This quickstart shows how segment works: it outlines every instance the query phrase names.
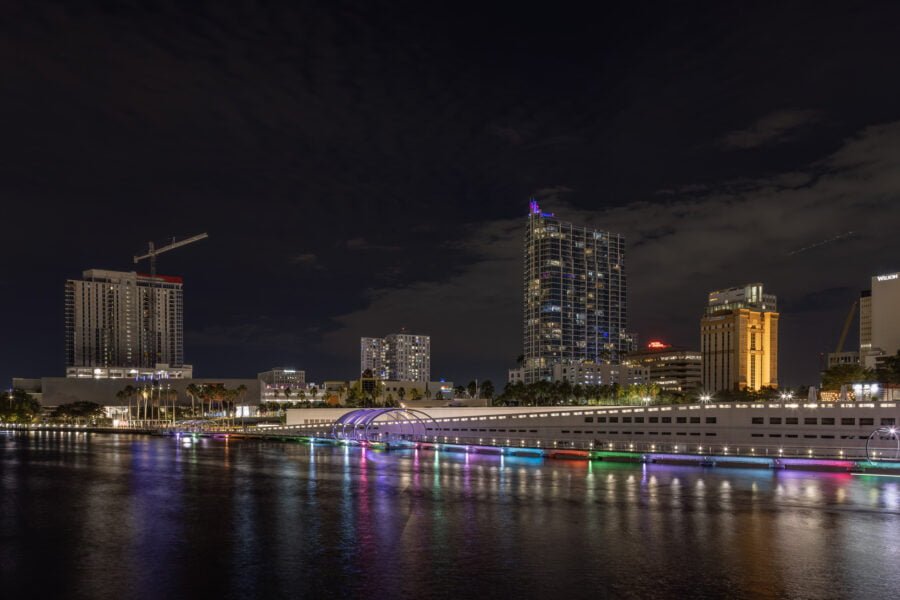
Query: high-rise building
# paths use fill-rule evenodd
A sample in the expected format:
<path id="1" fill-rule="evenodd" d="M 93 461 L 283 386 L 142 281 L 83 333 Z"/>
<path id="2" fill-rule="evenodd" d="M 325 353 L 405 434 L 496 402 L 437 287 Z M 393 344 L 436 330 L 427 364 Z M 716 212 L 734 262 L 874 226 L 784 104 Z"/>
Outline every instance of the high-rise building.
<path id="1" fill-rule="evenodd" d="M 83 279 L 67 280 L 65 286 L 66 367 L 120 367 L 153 368 L 160 363 L 179 369 L 183 365 L 183 283 L 180 277 L 157 275 L 153 278 L 139 273 L 91 269 L 83 272 Z"/>
<path id="2" fill-rule="evenodd" d="M 692 394 L 700 392 L 702 375 L 702 357 L 699 351 L 676 347 L 654 339 L 648 343 L 645 349 L 630 352 L 624 362 L 630 366 L 641 366 L 647 368 L 649 382 L 658 385 L 664 391 Z"/>
<path id="3" fill-rule="evenodd" d="M 388 379 L 395 381 L 428 382 L 430 378 L 430 336 L 401 333 L 386 335 L 385 340 L 386 345 L 385 360 Z"/>
<path id="4" fill-rule="evenodd" d="M 711 292 L 706 310 L 701 323 L 702 386 L 705 392 L 742 389 L 757 390 L 767 387 L 777 387 L 778 329 L 778 318 L 776 296 L 764 293 L 762 284 L 754 283 L 744 286 Z"/>
<path id="5" fill-rule="evenodd" d="M 894 356 L 900 349 L 900 298 L 900 273 L 889 273 L 871 277 L 871 290 L 862 292 L 860 300 L 860 363 L 869 368 L 875 368 L 879 357 Z"/>
<path id="6" fill-rule="evenodd" d="M 398 333 L 388 335 L 383 338 L 361 338 L 360 347 L 360 373 L 370 370 L 374 377 L 385 380 L 408 382 L 428 382 L 430 378 L 430 337 L 425 335 Z"/>
<path id="7" fill-rule="evenodd" d="M 386 343 L 384 338 L 363 337 L 360 341 L 360 374 L 370 371 L 374 377 L 381 379 L 387 379 L 386 362 Z"/>
<path id="8" fill-rule="evenodd" d="M 525 238 L 524 265 L 524 353 L 523 378 L 526 383 L 552 379 L 554 364 L 572 365 L 580 363 L 618 363 L 629 347 L 630 338 L 626 333 L 626 307 L 625 244 L 622 235 L 587 228 L 559 220 L 552 214 L 541 211 L 536 201 L 531 201 Z"/>

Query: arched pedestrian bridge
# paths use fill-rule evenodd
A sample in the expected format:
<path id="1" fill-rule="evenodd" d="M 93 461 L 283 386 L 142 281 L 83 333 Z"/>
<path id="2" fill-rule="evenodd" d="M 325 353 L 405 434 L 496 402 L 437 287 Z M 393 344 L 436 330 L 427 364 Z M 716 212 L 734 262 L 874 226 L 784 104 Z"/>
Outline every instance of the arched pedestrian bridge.
<path id="1" fill-rule="evenodd" d="M 412 442 L 425 440 L 429 429 L 433 427 L 434 419 L 423 411 L 407 408 L 364 408 L 351 411 L 338 418 L 331 426 L 331 438 L 340 441 L 366 443 L 383 443 Z"/>

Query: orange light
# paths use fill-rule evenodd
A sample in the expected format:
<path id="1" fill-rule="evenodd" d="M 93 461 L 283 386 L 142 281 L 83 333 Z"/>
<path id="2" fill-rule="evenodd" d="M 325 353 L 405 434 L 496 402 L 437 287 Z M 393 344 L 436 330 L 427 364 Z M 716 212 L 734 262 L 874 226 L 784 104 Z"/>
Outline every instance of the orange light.
<path id="1" fill-rule="evenodd" d="M 663 349 L 671 347 L 670 345 L 658 340 L 654 340 L 649 342 L 647 347 L 650 349 Z"/>

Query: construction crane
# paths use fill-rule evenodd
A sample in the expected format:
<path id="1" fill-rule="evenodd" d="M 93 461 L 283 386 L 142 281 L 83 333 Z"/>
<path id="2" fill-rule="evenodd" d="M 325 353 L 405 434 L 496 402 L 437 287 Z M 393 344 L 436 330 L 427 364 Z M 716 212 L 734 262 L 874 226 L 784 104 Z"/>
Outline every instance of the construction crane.
<path id="1" fill-rule="evenodd" d="M 858 297 L 851 306 L 844 323 L 843 328 L 834 354 L 840 354 L 842 351 L 851 325 L 855 316 L 859 301 Z"/>
<path id="2" fill-rule="evenodd" d="M 149 302 L 150 312 L 150 327 L 152 343 L 152 364 L 154 368 L 158 361 L 158 342 L 156 309 L 157 299 L 155 291 L 156 281 L 156 258 L 158 255 L 169 251 L 208 238 L 207 233 L 203 233 L 178 241 L 173 237 L 171 243 L 157 248 L 153 241 L 148 242 L 148 249 L 147 253 L 140 255 L 134 255 L 133 260 L 134 264 L 138 264 L 141 260 L 149 259 L 150 267 L 150 273 L 151 301 Z"/>

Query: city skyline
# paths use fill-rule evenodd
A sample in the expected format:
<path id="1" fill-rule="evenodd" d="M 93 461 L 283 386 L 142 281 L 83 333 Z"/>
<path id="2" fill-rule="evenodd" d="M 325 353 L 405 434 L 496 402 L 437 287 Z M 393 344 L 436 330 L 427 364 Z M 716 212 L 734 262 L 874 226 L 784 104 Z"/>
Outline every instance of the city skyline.
<path id="1" fill-rule="evenodd" d="M 34 5 L 8 9 L 5 40 L 12 60 L 1 101 L 6 121 L 2 184 L 8 225 L 1 239 L 4 344 L 0 350 L 0 378 L 60 374 L 64 364 L 61 284 L 89 267 L 126 271 L 147 242 L 209 230 L 210 239 L 187 252 L 161 256 L 158 270 L 185 278 L 185 359 L 202 375 L 251 375 L 281 364 L 295 364 L 316 380 L 346 377 L 358 363 L 358 337 L 372 331 L 416 330 L 434 339 L 433 376 L 461 381 L 476 377 L 502 382 L 521 351 L 521 243 L 527 198 L 568 221 L 625 236 L 629 264 L 629 332 L 681 346 L 699 348 L 697 321 L 707 291 L 760 280 L 781 300 L 780 384 L 815 383 L 823 354 L 834 351 L 845 315 L 873 275 L 897 272 L 898 175 L 894 166 L 900 157 L 900 84 L 886 76 L 899 47 L 883 8 L 860 7 L 850 20 L 838 9 L 741 7 L 736 20 L 733 6 L 663 8 L 650 14 L 627 6 L 572 22 L 569 16 L 522 8 L 514 18 L 492 6 L 473 22 L 462 13 L 431 6 L 429 15 L 389 7 L 376 19 L 365 6 L 310 14 L 288 7 L 249 17 L 170 5 L 163 18 L 137 6 L 116 11 L 89 2 L 78 11 Z M 351 38 L 309 31 L 356 30 Z M 597 37 L 598 23 L 613 23 L 613 32 Z M 856 327 L 845 345 L 855 348 Z M 541 44 L 525 32 L 541 31 Z"/>

